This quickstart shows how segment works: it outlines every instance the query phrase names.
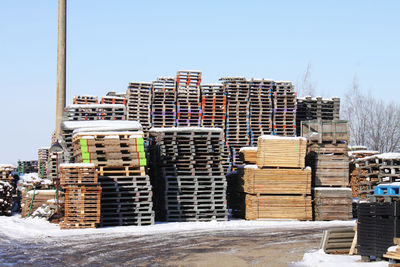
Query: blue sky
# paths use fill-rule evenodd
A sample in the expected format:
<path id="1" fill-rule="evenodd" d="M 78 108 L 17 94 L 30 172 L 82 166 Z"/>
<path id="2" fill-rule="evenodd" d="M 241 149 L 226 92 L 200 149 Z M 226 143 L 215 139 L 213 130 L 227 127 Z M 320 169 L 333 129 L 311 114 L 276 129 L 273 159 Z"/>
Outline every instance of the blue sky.
<path id="1" fill-rule="evenodd" d="M 103 95 L 110 90 L 125 91 L 129 81 L 151 81 L 160 76 L 174 76 L 179 69 L 197 69 L 203 71 L 203 81 L 215 83 L 221 77 L 230 75 L 293 81 L 295 85 L 301 78 L 308 64 L 312 64 L 311 79 L 316 87 L 317 94 L 327 97 L 342 96 L 350 87 L 355 73 L 362 89 L 377 97 L 387 100 L 397 100 L 400 55 L 399 51 L 400 33 L 399 1 L 221 1 L 132 1 L 68 0 L 67 37 L 67 103 L 71 103 L 73 96 L 79 94 Z M 18 1 L 0 1 L 0 86 L 1 90 L 0 121 L 0 163 L 14 163 L 18 160 L 37 159 L 37 148 L 49 145 L 55 122 L 57 27 L 57 1 L 41 1 L 22 0 Z"/>

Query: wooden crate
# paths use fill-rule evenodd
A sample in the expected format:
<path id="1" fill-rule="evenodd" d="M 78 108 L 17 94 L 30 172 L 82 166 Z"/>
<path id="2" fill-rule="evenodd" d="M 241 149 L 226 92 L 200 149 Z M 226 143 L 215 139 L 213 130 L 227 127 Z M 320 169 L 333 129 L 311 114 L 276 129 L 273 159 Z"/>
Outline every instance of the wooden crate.
<path id="1" fill-rule="evenodd" d="M 348 121 L 342 120 L 338 120 L 334 121 L 303 121 L 301 126 L 302 132 L 302 136 L 307 138 L 309 141 L 314 142 L 320 143 L 327 142 L 333 143 L 342 142 L 349 142 L 349 125 Z"/>
<path id="2" fill-rule="evenodd" d="M 281 167 L 304 168 L 305 166 L 306 147 L 307 141 L 304 137 L 284 137 L 268 135 L 260 136 L 258 143 L 257 158 L 257 164 L 260 168 L 265 167 Z"/>
<path id="3" fill-rule="evenodd" d="M 287 219 L 308 220 L 312 220 L 312 211 L 311 196 L 301 195 L 256 195 L 246 194 L 246 207 L 245 216 L 246 220 L 267 219 Z"/>
<path id="4" fill-rule="evenodd" d="M 337 188 L 317 187 L 313 189 L 314 193 L 314 212 L 315 220 L 319 221 L 332 220 L 352 220 L 353 216 L 352 211 L 352 192 L 350 188 Z"/>
<path id="5" fill-rule="evenodd" d="M 336 186 L 347 187 L 349 184 L 349 160 L 347 155 L 336 155 L 324 154 L 316 155 L 314 168 L 315 172 L 314 179 L 314 186 Z"/>
<path id="6" fill-rule="evenodd" d="M 287 194 L 311 194 L 311 169 L 260 169 L 255 165 L 247 165 L 244 169 L 243 179 L 244 183 L 243 188 L 244 192 L 252 194 L 280 194 L 278 195 Z"/>

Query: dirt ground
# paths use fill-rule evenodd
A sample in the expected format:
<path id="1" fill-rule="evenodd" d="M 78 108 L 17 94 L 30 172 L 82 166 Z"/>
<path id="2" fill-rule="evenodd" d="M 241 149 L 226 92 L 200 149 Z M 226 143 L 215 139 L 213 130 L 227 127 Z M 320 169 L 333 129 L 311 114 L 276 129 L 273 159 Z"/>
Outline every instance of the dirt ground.
<path id="1" fill-rule="evenodd" d="M 210 232 L 202 231 L 187 232 L 178 234 L 165 234 L 141 236 L 114 236 L 109 234 L 105 235 L 78 236 L 69 238 L 49 238 L 44 240 L 24 241 L 11 240 L 0 236 L 0 266 L 8 265 L 57 266 L 61 265 L 76 266 L 88 265 L 93 266 L 239 266 L 287 266 L 302 259 L 304 253 L 308 251 L 318 249 L 323 228 L 314 228 L 312 229 L 262 229 L 215 231 Z"/>

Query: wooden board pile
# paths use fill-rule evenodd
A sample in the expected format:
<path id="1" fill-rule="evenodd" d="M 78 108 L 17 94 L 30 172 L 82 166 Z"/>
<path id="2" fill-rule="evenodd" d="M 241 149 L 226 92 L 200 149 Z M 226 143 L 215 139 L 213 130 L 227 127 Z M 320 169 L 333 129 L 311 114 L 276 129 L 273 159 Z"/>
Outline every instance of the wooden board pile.
<path id="1" fill-rule="evenodd" d="M 60 183 L 65 192 L 64 207 L 65 212 L 64 217 L 64 221 L 59 224 L 61 229 L 95 228 L 100 221 L 100 204 L 102 188 L 98 184 L 98 173 L 93 163 L 75 163 L 73 164 L 60 164 Z"/>
<path id="2" fill-rule="evenodd" d="M 297 95 L 294 91 L 294 87 L 291 82 L 279 81 L 274 82 L 273 97 L 274 106 L 273 104 L 274 111 L 273 118 L 273 132 L 275 135 L 288 136 L 296 136 L 296 121 Z"/>
<path id="3" fill-rule="evenodd" d="M 0 181 L 0 216 L 11 216 L 11 212 L 13 200 L 12 196 L 13 188 L 8 182 L 1 180 Z"/>
<path id="4" fill-rule="evenodd" d="M 77 121 L 98 120 L 126 120 L 126 109 L 125 105 L 119 104 L 74 104 L 67 106 L 64 110 L 64 121 Z"/>
<path id="5" fill-rule="evenodd" d="M 82 95 L 78 95 L 73 98 L 73 104 L 97 104 L 98 102 L 98 100 L 96 96 Z"/>
<path id="6" fill-rule="evenodd" d="M 255 163 L 256 161 L 257 165 L 244 165 L 243 174 L 238 182 L 229 181 L 233 186 L 237 192 L 244 192 L 237 197 L 243 197 L 245 210 L 244 215 L 247 220 L 263 219 L 267 218 L 280 219 L 312 220 L 311 191 L 311 168 L 305 168 L 306 139 L 294 137 L 283 137 L 267 135 L 259 137 L 257 150 L 251 149 L 241 149 L 244 156 L 244 162 Z M 237 179 L 238 177 L 230 177 L 230 179 Z M 253 153 L 257 153 L 255 159 Z M 241 204 L 233 204 L 237 207 Z"/>
<path id="7" fill-rule="evenodd" d="M 222 221 L 227 220 L 226 180 L 221 162 L 221 152 L 223 148 L 223 133 L 221 129 L 217 128 L 185 127 L 178 128 L 154 128 L 150 130 L 150 175 L 155 195 L 154 202 L 157 219 L 169 221 L 206 221 L 215 220 Z"/>
<path id="8" fill-rule="evenodd" d="M 257 146 L 258 138 L 263 135 L 272 134 L 273 113 L 274 109 L 273 110 L 272 92 L 274 84 L 274 81 L 270 80 L 258 79 L 251 79 L 249 82 L 249 109 L 249 123 L 250 145 L 253 146 Z M 279 110 L 280 115 L 282 110 Z"/>
<path id="9" fill-rule="evenodd" d="M 110 95 L 109 97 L 108 95 L 101 98 L 101 104 L 122 104 L 126 106 L 127 104 L 127 98 L 118 96 L 114 96 Z M 127 111 L 129 118 L 129 107 Z"/>
<path id="10" fill-rule="evenodd" d="M 350 220 L 353 218 L 352 209 L 352 192 L 350 188 L 344 188 L 322 187 L 317 187 L 313 189 L 314 193 L 314 212 L 315 220 L 319 221 L 330 220 Z"/>
<path id="11" fill-rule="evenodd" d="M 152 83 L 138 82 L 130 82 L 126 93 L 127 97 L 127 106 L 128 120 L 138 121 L 142 125 L 144 132 L 147 137 L 148 131 L 152 126 L 151 121 L 152 85 Z"/>
<path id="12" fill-rule="evenodd" d="M 176 79 L 177 85 L 177 94 L 176 103 L 177 113 L 176 126 L 180 127 L 189 126 L 201 126 L 201 111 L 200 94 L 201 72 L 197 71 L 178 71 Z"/>
<path id="13" fill-rule="evenodd" d="M 396 262 L 398 264 L 392 264 L 388 266 L 392 267 L 397 266 L 399 265 L 400 257 L 400 238 L 395 237 L 393 240 L 394 245 L 396 245 L 397 246 L 395 251 L 391 250 L 391 251 L 388 250 L 383 256 L 383 257 L 387 258 Z"/>
<path id="14" fill-rule="evenodd" d="M 250 107 L 249 96 L 249 84 L 244 77 L 233 77 L 231 78 L 220 78 L 224 86 L 227 97 L 226 127 L 225 134 L 226 142 L 229 146 L 231 151 L 231 160 L 234 165 L 241 165 L 242 163 L 239 158 L 239 152 L 240 148 L 250 145 L 250 138 L 248 120 Z"/>
<path id="15" fill-rule="evenodd" d="M 38 171 L 39 177 L 43 178 L 47 177 L 47 164 L 49 157 L 49 148 L 41 148 L 39 149 L 38 150 Z"/>
<path id="16" fill-rule="evenodd" d="M 355 163 L 358 170 L 358 175 L 359 197 L 363 199 L 369 198 L 374 194 L 374 190 L 377 185 L 389 184 L 395 182 L 400 182 L 400 153 L 384 153 L 382 154 L 378 154 L 357 159 Z"/>
<path id="17" fill-rule="evenodd" d="M 99 181 L 102 189 L 101 198 L 101 211 L 100 226 L 144 225 L 154 224 L 154 216 L 152 198 L 152 189 L 149 176 L 146 175 L 145 168 L 147 164 L 144 145 L 143 131 L 130 131 L 128 132 L 88 132 L 76 133 L 73 138 L 74 149 L 75 157 L 77 161 L 94 163 L 99 169 L 100 174 Z"/>
<path id="18" fill-rule="evenodd" d="M 296 122 L 299 127 L 302 121 L 313 120 L 326 120 L 328 121 L 339 120 L 340 108 L 340 98 L 327 98 L 317 97 L 313 98 L 308 96 L 306 97 L 297 99 L 297 118 Z M 300 126 L 298 130 L 298 134 L 300 134 Z"/>
<path id="19" fill-rule="evenodd" d="M 226 118 L 226 105 L 227 101 L 226 97 L 225 90 L 222 84 L 217 84 L 213 85 L 201 85 L 201 98 L 202 120 L 202 126 L 207 127 L 213 127 L 220 128 L 225 130 Z"/>
<path id="20" fill-rule="evenodd" d="M 160 77 L 155 81 L 153 83 L 151 113 L 152 117 L 151 118 L 152 127 L 172 127 L 176 125 L 176 83 L 174 78 Z"/>
<path id="21" fill-rule="evenodd" d="M 18 165 L 17 170 L 18 172 L 23 174 L 26 173 L 37 173 L 38 171 L 38 164 L 37 160 L 32 160 L 30 161 L 18 161 Z"/>
<path id="22" fill-rule="evenodd" d="M 22 196 L 21 205 L 21 217 L 24 218 L 31 216 L 36 210 L 44 204 L 49 205 L 49 204 L 53 204 L 57 196 L 56 191 L 57 190 L 34 190 L 36 189 L 25 192 Z"/>
<path id="23" fill-rule="evenodd" d="M 366 147 L 362 147 L 358 149 L 353 146 L 348 148 L 350 151 L 348 153 L 350 161 L 349 167 L 350 177 L 350 186 L 352 190 L 352 197 L 358 197 L 359 195 L 359 170 L 356 166 L 356 160 L 366 157 L 378 154 L 380 152 L 376 151 L 367 150 Z M 361 180 L 360 180 L 360 182 L 366 182 Z"/>

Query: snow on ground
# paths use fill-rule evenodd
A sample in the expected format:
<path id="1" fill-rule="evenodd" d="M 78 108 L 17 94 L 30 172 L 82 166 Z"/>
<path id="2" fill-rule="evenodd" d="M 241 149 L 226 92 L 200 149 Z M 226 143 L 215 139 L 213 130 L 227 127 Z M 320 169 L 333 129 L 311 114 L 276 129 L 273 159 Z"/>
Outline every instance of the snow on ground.
<path id="1" fill-rule="evenodd" d="M 11 238 L 24 239 L 50 237 L 59 237 L 102 234 L 139 235 L 157 234 L 178 232 L 191 231 L 209 231 L 259 229 L 259 228 L 268 229 L 274 229 L 281 230 L 286 228 L 305 229 L 311 229 L 315 227 L 331 227 L 354 226 L 356 221 L 333 221 L 319 222 L 307 221 L 285 220 L 260 220 L 254 221 L 236 220 L 221 222 L 212 221 L 210 222 L 188 222 L 166 223 L 156 223 L 155 225 L 143 226 L 129 226 L 83 229 L 67 229 L 61 230 L 57 224 L 50 224 L 47 220 L 36 218 L 21 218 L 19 214 L 11 217 L 0 216 L 0 235 L 4 235 Z"/>
<path id="2" fill-rule="evenodd" d="M 338 255 L 326 254 L 322 249 L 317 251 L 308 253 L 305 253 L 302 261 L 295 263 L 289 266 L 304 267 L 331 267 L 344 266 L 348 267 L 357 266 L 363 266 L 370 267 L 368 266 L 379 267 L 388 266 L 388 261 L 366 262 L 361 262 L 361 256 Z"/>

